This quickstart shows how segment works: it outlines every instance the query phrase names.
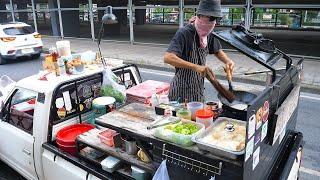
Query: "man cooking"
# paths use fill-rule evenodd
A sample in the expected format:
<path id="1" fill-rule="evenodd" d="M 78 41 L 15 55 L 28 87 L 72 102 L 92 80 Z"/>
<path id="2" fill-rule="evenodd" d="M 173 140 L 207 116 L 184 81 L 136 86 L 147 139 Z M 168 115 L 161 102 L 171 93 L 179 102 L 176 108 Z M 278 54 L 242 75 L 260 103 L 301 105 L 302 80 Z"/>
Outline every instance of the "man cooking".
<path id="1" fill-rule="evenodd" d="M 220 0 L 200 0 L 196 15 L 189 24 L 178 30 L 171 41 L 168 49 L 164 56 L 164 62 L 174 66 L 176 70 L 175 74 L 170 85 L 169 98 L 170 100 L 174 101 L 178 99 L 187 99 L 190 101 L 197 101 L 204 102 L 204 78 L 209 70 L 209 68 L 206 64 L 206 56 L 209 54 L 213 54 L 220 60 L 225 63 L 226 67 L 225 68 L 227 72 L 229 69 L 232 75 L 234 67 L 234 62 L 222 51 L 220 42 L 216 39 L 212 33 L 217 21 L 222 17 Z"/>

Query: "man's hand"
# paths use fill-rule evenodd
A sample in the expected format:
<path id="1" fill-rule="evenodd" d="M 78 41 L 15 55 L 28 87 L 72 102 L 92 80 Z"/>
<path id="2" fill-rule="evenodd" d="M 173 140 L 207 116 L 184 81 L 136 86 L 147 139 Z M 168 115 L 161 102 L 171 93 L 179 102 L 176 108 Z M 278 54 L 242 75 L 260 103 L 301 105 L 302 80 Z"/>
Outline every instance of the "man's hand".
<path id="1" fill-rule="evenodd" d="M 227 62 L 226 63 L 225 71 L 228 72 L 228 70 L 231 74 L 231 77 L 233 75 L 235 63 L 231 60 L 230 60 Z"/>
<path id="2" fill-rule="evenodd" d="M 194 69 L 195 71 L 199 73 L 202 77 L 206 77 L 209 67 L 206 66 L 196 65 Z"/>

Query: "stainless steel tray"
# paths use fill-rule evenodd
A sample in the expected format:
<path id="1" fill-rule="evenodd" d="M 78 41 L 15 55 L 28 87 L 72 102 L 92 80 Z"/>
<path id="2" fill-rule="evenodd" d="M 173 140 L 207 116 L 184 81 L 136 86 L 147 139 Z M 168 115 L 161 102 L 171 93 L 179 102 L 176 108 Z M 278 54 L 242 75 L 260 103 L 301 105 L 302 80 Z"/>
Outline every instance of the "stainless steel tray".
<path id="1" fill-rule="evenodd" d="M 200 139 L 206 136 L 211 132 L 212 132 L 215 127 L 215 125 L 219 123 L 225 119 L 229 119 L 232 123 L 233 122 L 239 123 L 244 125 L 247 123 L 244 121 L 242 121 L 230 118 L 224 117 L 219 117 L 219 118 L 215 120 L 213 124 L 204 131 L 198 134 L 192 138 L 192 141 L 196 143 L 199 149 L 207 151 L 213 154 L 218 156 L 222 156 L 231 159 L 238 159 L 243 156 L 245 152 L 245 147 L 243 150 L 239 151 L 234 151 L 226 149 L 213 145 L 202 142 Z"/>

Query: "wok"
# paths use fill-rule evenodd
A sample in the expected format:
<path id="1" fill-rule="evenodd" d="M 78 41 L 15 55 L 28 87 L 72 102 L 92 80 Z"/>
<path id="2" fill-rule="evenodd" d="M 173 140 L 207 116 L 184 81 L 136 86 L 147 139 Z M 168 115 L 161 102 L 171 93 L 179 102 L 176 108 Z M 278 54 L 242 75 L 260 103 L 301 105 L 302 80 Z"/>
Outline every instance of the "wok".
<path id="1" fill-rule="evenodd" d="M 254 100 L 257 96 L 258 95 L 249 92 L 243 91 L 236 91 L 237 90 L 233 91 L 233 93 L 235 95 L 235 99 L 234 101 L 230 103 L 226 98 L 219 93 L 218 95 L 218 99 L 220 100 L 223 105 L 223 109 L 228 112 L 232 114 L 234 117 L 235 118 L 242 120 L 246 120 L 247 112 L 247 108 L 243 108 L 239 109 L 236 107 L 236 105 L 241 104 L 247 105 Z"/>

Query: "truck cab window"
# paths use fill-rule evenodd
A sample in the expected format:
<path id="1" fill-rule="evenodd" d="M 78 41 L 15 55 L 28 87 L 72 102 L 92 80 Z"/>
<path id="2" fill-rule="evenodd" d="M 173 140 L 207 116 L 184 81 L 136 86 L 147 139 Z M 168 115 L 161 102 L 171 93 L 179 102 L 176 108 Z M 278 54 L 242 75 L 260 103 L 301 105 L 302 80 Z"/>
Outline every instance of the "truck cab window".
<path id="1" fill-rule="evenodd" d="M 34 133 L 33 132 L 33 122 L 34 108 L 35 106 L 37 93 L 29 90 L 20 88 L 20 89 L 16 90 L 6 105 L 6 111 L 5 113 L 6 121 L 12 125 L 30 134 Z"/>

